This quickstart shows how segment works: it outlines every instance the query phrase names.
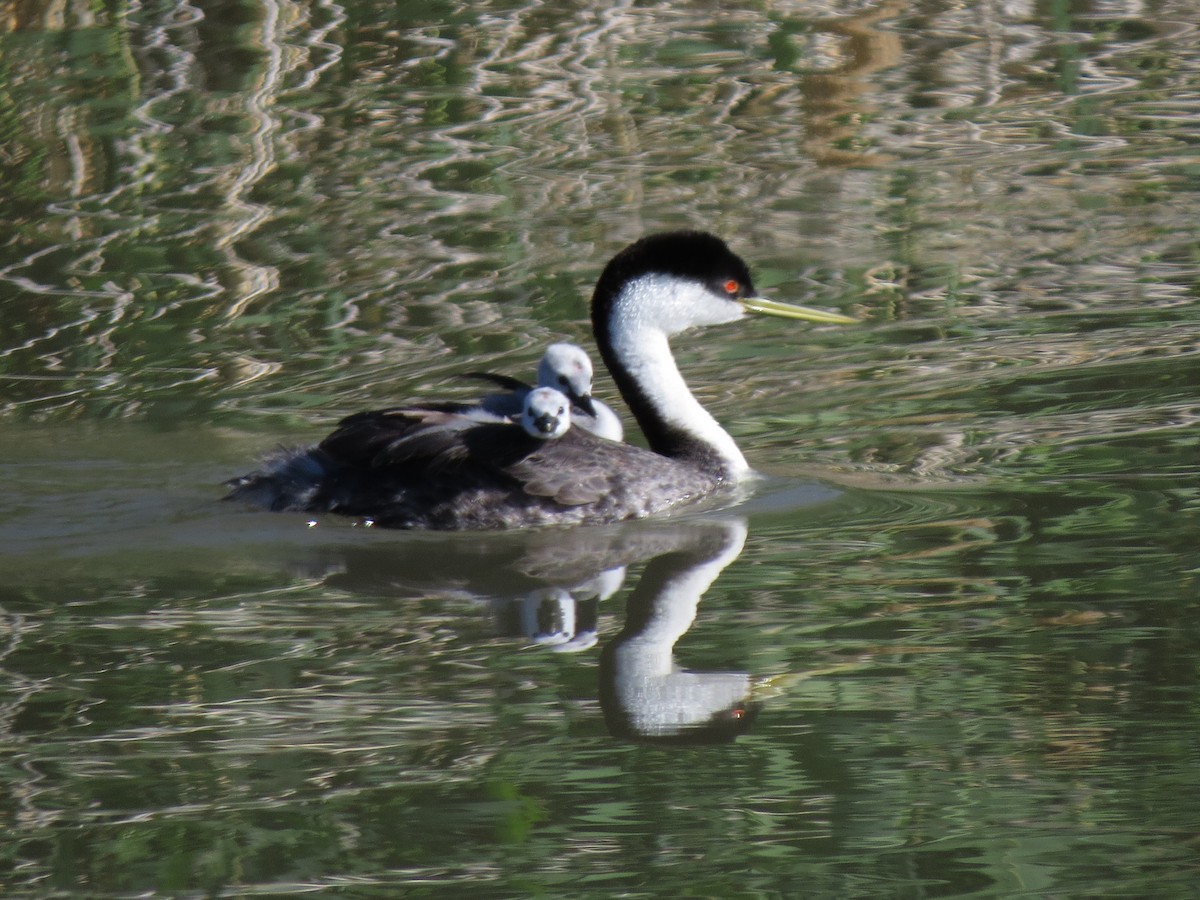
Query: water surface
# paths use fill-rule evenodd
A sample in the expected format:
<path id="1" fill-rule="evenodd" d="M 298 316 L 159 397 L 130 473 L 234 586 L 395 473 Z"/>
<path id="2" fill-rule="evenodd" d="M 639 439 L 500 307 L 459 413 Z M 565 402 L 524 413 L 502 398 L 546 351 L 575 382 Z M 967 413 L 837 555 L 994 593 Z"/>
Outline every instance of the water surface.
<path id="1" fill-rule="evenodd" d="M 0 724 L 6 791 L 0 882 L 12 896 L 259 896 L 796 896 L 1192 896 L 1198 872 L 1200 653 L 1197 610 L 1200 214 L 1200 47 L 1190 3 L 762 3 L 731 11 L 712 4 L 312 3 L 21 6 L 0 27 L 4 189 L 0 194 L 0 548 Z M 736 508 L 619 528 L 480 537 L 388 533 L 352 522 L 253 512 L 219 503 L 221 484 L 275 446 L 315 440 L 346 412 L 416 397 L 472 396 L 456 373 L 483 368 L 525 375 L 551 339 L 589 341 L 585 301 L 606 258 L 647 230 L 702 226 L 726 237 L 771 295 L 854 314 L 860 326 L 815 328 L 762 320 L 681 337 L 676 351 L 691 384 L 767 478 Z"/>

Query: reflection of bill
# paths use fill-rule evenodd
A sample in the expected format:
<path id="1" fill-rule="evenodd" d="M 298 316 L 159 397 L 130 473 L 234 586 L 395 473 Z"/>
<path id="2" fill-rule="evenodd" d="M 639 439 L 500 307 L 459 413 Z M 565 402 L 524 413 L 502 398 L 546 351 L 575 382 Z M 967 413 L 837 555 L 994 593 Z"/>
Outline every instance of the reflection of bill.
<path id="1" fill-rule="evenodd" d="M 724 569 L 740 555 L 748 531 L 740 519 L 694 526 L 679 547 L 650 561 L 628 599 L 625 626 L 603 649 L 600 660 L 600 700 L 609 729 L 613 736 L 638 740 L 689 743 L 716 743 L 730 741 L 749 730 L 760 705 L 750 697 L 756 684 L 749 674 L 742 672 L 693 672 L 679 668 L 674 661 L 674 646 L 694 622 L 699 600 Z"/>

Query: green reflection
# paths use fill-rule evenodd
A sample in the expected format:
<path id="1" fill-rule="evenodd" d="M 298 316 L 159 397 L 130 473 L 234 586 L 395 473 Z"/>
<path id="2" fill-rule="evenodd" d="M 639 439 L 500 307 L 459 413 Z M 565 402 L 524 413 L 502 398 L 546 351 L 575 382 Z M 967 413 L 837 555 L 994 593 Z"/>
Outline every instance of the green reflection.
<path id="1" fill-rule="evenodd" d="M 1196 531 L 1197 288 L 1195 110 L 1200 53 L 1191 4 L 1168 0 L 1149 18 L 1055 2 L 1022 11 L 957 4 L 772 9 L 582 3 L 19 4 L 0 35 L 0 452 L 8 478 L 0 506 L 0 767 L 8 784 L 2 883 L 10 893 L 148 894 L 587 895 L 820 896 L 1193 896 L 1197 726 Z M 614 742 L 597 704 L 598 651 L 558 654 L 498 631 L 493 610 L 455 584 L 346 586 L 337 568 L 365 544 L 376 566 L 406 554 L 426 564 L 438 554 L 405 538 L 264 519 L 217 505 L 218 484 L 274 440 L 313 441 L 341 414 L 416 397 L 472 396 L 456 373 L 485 368 L 527 376 L 550 339 L 588 340 L 586 298 L 602 261 L 646 230 L 704 226 L 730 238 L 771 296 L 855 315 L 859 328 L 789 328 L 767 321 L 675 346 L 687 376 L 769 479 L 750 504 L 748 549 L 715 583 L 674 653 L 681 668 L 775 677 L 754 727 L 730 746 L 665 748 Z M 817 510 L 793 502 L 793 479 L 838 484 L 842 496 Z M 622 629 L 626 597 L 597 604 L 602 643 Z"/>

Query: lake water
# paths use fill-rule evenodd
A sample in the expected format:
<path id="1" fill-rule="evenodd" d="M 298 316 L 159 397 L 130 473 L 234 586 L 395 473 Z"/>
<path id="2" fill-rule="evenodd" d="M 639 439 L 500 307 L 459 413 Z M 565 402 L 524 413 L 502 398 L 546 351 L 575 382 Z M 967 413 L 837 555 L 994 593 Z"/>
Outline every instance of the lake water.
<path id="1" fill-rule="evenodd" d="M 1187 0 L 716 3 L 330 2 L 99 4 L 15 4 L 0 23 L 0 472 L 0 763 L 4 776 L 0 884 L 7 896 L 672 897 L 1195 897 L 1200 870 L 1200 33 Z M 590 342 L 585 303 L 605 259 L 644 232 L 698 226 L 725 236 L 771 296 L 853 314 L 861 325 L 820 328 L 764 319 L 681 337 L 674 346 L 688 380 L 766 478 L 736 507 L 616 528 L 473 536 L 387 532 L 354 522 L 260 513 L 220 503 L 221 483 L 276 446 L 316 440 L 355 409 L 475 392 L 455 375 L 476 368 L 528 375 L 549 340 Z M 603 372 L 597 395 L 618 402 Z"/>

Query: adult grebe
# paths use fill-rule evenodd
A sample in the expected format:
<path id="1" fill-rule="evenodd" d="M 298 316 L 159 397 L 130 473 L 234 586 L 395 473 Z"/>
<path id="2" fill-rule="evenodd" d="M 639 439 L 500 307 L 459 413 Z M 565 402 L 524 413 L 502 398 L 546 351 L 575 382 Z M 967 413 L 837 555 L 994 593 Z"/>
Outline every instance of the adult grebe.
<path id="1" fill-rule="evenodd" d="M 690 393 L 672 357 L 668 337 L 692 327 L 733 322 L 749 311 L 832 324 L 853 322 L 847 317 L 757 298 L 747 266 L 715 235 L 690 231 L 650 235 L 622 250 L 605 266 L 592 297 L 592 324 L 598 347 L 611 374 L 648 441 L 649 450 L 606 440 L 574 427 L 557 440 L 538 440 L 513 423 L 488 421 L 433 405 L 361 413 L 345 419 L 318 447 L 279 454 L 261 470 L 231 481 L 231 498 L 244 499 L 270 509 L 336 513 L 367 518 L 382 526 L 435 529 L 504 529 L 559 524 L 606 523 L 663 512 L 717 493 L 749 474 L 747 462 L 733 440 Z"/>
<path id="2" fill-rule="evenodd" d="M 571 401 L 561 391 L 548 387 L 540 387 L 529 391 L 525 398 L 521 415 L 519 420 L 526 433 L 535 438 L 545 440 L 561 438 L 572 426 Z"/>
<path id="3" fill-rule="evenodd" d="M 564 342 L 557 342 L 549 345 L 539 363 L 537 371 L 537 386 L 553 388 L 565 394 L 572 401 L 571 424 L 610 440 L 621 441 L 625 438 L 623 426 L 618 415 L 608 405 L 592 396 L 594 370 L 590 358 L 580 346 Z M 489 381 L 505 389 L 508 393 L 496 394 L 484 398 L 479 405 L 484 411 L 503 416 L 514 418 L 521 414 L 524 401 L 534 386 L 508 376 L 484 372 L 471 372 L 468 376 Z"/>

